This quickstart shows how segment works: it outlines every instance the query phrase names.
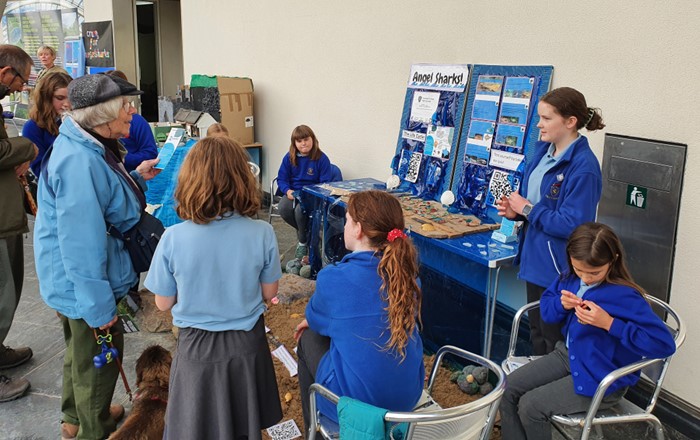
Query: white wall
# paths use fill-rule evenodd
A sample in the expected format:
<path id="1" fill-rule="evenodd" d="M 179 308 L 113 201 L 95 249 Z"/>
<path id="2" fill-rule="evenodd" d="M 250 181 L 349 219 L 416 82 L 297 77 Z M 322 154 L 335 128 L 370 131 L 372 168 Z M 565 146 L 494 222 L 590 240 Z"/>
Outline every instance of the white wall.
<path id="1" fill-rule="evenodd" d="M 529 1 L 443 1 L 389 0 L 254 2 L 235 0 L 182 0 L 184 64 L 186 81 L 194 73 L 252 77 L 255 85 L 256 139 L 264 144 L 266 180 L 273 176 L 288 145 L 291 129 L 302 122 L 312 126 L 331 160 L 340 165 L 346 178 L 368 177 L 385 178 L 395 149 L 408 73 L 411 63 L 550 64 L 554 66 L 553 87 L 571 85 L 584 93 L 590 105 L 602 108 L 608 132 L 689 144 L 671 301 L 687 320 L 690 338 L 672 365 L 666 389 L 700 407 L 700 363 L 700 308 L 695 290 L 697 253 L 700 243 L 694 224 L 700 213 L 700 205 L 693 200 L 700 183 L 700 131 L 693 122 L 697 107 L 695 87 L 700 83 L 700 1 L 686 0 L 670 3 L 645 0 L 566 2 L 551 0 Z M 602 157 L 603 132 L 590 135 L 596 153 Z"/>

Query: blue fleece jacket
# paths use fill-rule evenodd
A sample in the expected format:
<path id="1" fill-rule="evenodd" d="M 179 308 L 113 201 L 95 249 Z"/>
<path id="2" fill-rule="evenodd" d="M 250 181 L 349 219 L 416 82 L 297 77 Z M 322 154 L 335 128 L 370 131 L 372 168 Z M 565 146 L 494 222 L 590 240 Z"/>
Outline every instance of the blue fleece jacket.
<path id="1" fill-rule="evenodd" d="M 133 171 L 142 161 L 156 158 L 158 154 L 157 145 L 150 126 L 146 120 L 140 114 L 133 114 L 128 137 L 120 139 L 128 153 L 124 159 L 124 164 L 127 171 Z"/>
<path id="2" fill-rule="evenodd" d="M 32 141 L 37 147 L 39 151 L 35 159 L 30 163 L 30 167 L 35 176 L 39 176 L 40 174 L 41 162 L 47 150 L 51 147 L 57 136 L 52 135 L 48 130 L 39 127 L 34 120 L 29 119 L 24 125 L 22 131 L 22 136 Z"/>
<path id="3" fill-rule="evenodd" d="M 641 294 L 631 287 L 606 283 L 591 288 L 584 293 L 582 300 L 593 302 L 614 318 L 612 325 L 609 331 L 594 326 L 579 323 L 573 310 L 565 310 L 561 303 L 561 290 L 567 290 L 575 293 L 580 285 L 580 278 L 570 275 L 563 278 L 558 277 L 544 293 L 541 300 L 541 315 L 544 321 L 550 323 L 563 323 L 562 333 L 569 336 L 569 356 L 575 391 L 579 395 L 593 396 L 601 379 L 614 370 L 645 358 L 664 358 L 674 354 L 676 347 L 675 342 L 664 322 L 656 315 Z M 605 394 L 609 394 L 620 388 L 633 385 L 639 380 L 639 372 L 622 378 L 610 386 Z"/>
<path id="4" fill-rule="evenodd" d="M 336 265 L 328 266 L 319 272 L 315 291 L 306 308 L 306 315 L 310 328 L 331 339 L 330 349 L 321 360 L 314 380 L 340 396 L 347 396 L 378 407 L 394 411 L 410 411 L 419 399 L 423 388 L 424 374 L 422 341 L 416 329 L 409 340 L 404 361 L 393 351 L 385 351 L 384 348 L 390 336 L 387 310 L 388 305 L 381 292 L 382 281 L 377 271 L 380 258 L 371 251 L 349 253 Z M 320 412 L 337 422 L 336 408 L 323 398 L 317 400 Z"/>
<path id="5" fill-rule="evenodd" d="M 38 195 L 40 209 L 37 213 L 34 236 L 34 254 L 41 295 L 48 306 L 71 319 L 84 319 L 90 327 L 98 327 L 108 323 L 116 314 L 116 304 L 138 280 L 122 240 L 106 235 L 106 222 L 113 224 L 119 231 L 125 232 L 136 224 L 140 217 L 141 205 L 126 177 L 116 173 L 106 162 L 104 146 L 74 122 L 72 118 L 66 116 L 60 128 L 51 157 L 39 180 Z"/>
<path id="6" fill-rule="evenodd" d="M 325 153 L 321 153 L 321 157 L 317 160 L 311 160 L 309 156 L 303 156 L 297 155 L 297 166 L 292 166 L 289 154 L 285 155 L 278 172 L 277 183 L 280 193 L 285 194 L 290 189 L 295 191 L 300 190 L 305 186 L 328 182 L 332 181 L 332 172 L 330 160 Z"/>
<path id="7" fill-rule="evenodd" d="M 567 269 L 566 245 L 567 239 L 574 229 L 585 222 L 594 221 L 596 216 L 596 208 L 601 196 L 602 186 L 602 177 L 599 163 L 592 151 L 585 136 L 580 136 L 563 154 L 555 166 L 544 174 L 540 187 L 541 201 L 534 205 L 528 217 L 525 228 L 520 232 L 519 253 L 514 263 L 520 265 L 519 277 L 529 282 L 546 288 L 562 272 Z M 550 143 L 538 142 L 535 147 L 535 155 L 527 165 L 520 193 L 527 194 L 527 188 L 530 175 L 547 151 Z"/>

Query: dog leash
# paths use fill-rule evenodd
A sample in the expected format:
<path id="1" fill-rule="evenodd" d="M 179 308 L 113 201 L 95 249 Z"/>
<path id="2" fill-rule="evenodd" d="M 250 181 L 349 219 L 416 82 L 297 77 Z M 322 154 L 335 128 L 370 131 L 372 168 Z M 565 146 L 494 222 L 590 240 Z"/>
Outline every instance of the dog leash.
<path id="1" fill-rule="evenodd" d="M 114 347 L 112 340 L 112 335 L 109 329 L 106 329 L 104 335 L 100 335 L 97 333 L 97 329 L 93 329 L 94 334 L 97 344 L 100 345 L 102 350 L 100 354 L 96 355 L 93 359 L 95 366 L 99 368 L 113 361 L 115 361 L 117 365 L 127 393 L 130 402 L 133 401 L 132 391 L 129 385 L 119 357 L 119 353 L 116 347 Z"/>

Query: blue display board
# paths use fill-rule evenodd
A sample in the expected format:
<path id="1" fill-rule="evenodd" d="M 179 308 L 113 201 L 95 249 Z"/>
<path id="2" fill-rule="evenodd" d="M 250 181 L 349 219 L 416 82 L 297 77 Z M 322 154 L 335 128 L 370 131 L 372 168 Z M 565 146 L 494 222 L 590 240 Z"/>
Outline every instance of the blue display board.
<path id="1" fill-rule="evenodd" d="M 441 194 L 450 187 L 464 113 L 466 93 L 469 71 L 467 65 L 413 65 L 405 97 L 395 155 L 392 164 L 392 173 L 400 177 L 402 189 L 427 199 L 439 200 Z M 422 66 L 427 70 L 421 71 Z"/>
<path id="2" fill-rule="evenodd" d="M 461 209 L 467 209 L 479 217 L 497 219 L 494 203 L 500 196 L 518 189 L 528 157 L 532 157 L 534 145 L 539 138 L 537 107 L 540 98 L 549 90 L 553 66 L 509 66 L 473 65 L 470 69 L 470 77 L 462 127 L 455 156 L 454 171 L 449 187 L 456 196 L 455 206 Z"/>

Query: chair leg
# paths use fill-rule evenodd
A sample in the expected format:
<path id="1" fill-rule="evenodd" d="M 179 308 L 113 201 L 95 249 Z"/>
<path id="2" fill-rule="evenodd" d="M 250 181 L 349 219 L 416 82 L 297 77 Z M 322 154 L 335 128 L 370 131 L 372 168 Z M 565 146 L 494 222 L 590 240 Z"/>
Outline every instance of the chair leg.
<path id="1" fill-rule="evenodd" d="M 655 419 L 650 419 L 649 421 L 654 429 L 656 437 L 657 440 L 663 440 L 665 439 L 663 427 L 662 425 L 658 419 L 654 418 Z"/>

